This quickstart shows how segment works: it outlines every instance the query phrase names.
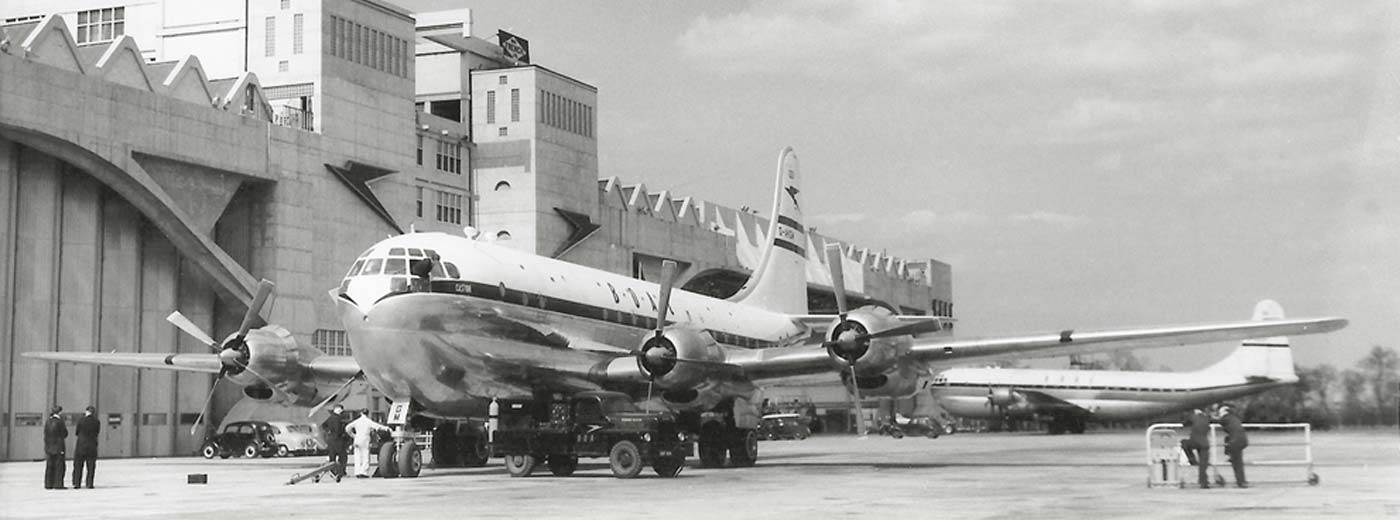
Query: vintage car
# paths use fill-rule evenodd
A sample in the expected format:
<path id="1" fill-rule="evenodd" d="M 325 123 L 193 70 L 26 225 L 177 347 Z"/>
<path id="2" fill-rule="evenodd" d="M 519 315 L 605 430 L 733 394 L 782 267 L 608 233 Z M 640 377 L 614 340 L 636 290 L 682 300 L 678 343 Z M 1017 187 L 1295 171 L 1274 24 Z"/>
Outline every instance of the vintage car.
<path id="1" fill-rule="evenodd" d="M 204 458 L 211 459 L 215 457 L 228 458 L 233 455 L 240 455 L 247 458 L 270 457 L 277 453 L 278 447 L 272 428 L 268 423 L 260 421 L 239 421 L 226 424 L 220 432 L 209 437 L 199 451 Z"/>
<path id="2" fill-rule="evenodd" d="M 771 440 L 780 439 L 792 439 L 801 440 L 807 438 L 811 433 L 807 418 L 795 413 L 766 414 L 762 419 L 757 429 L 758 438 Z"/>
<path id="3" fill-rule="evenodd" d="M 297 424 L 281 421 L 268 421 L 269 425 L 272 429 L 276 444 L 276 455 L 280 457 L 295 455 L 312 455 L 325 453 L 327 449 L 326 444 L 321 440 L 316 427 L 310 424 Z"/>

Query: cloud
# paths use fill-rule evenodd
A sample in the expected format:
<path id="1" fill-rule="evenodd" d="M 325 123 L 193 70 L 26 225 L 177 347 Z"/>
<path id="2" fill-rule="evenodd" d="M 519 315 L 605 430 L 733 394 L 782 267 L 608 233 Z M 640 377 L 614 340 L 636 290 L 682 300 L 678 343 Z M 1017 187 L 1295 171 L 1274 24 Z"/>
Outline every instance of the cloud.
<path id="1" fill-rule="evenodd" d="M 1027 223 L 1048 225 L 1058 227 L 1069 228 L 1078 227 L 1089 223 L 1092 221 L 1085 217 L 1038 210 L 1030 213 L 1017 213 L 1009 216 L 1008 220 L 1014 223 Z"/>
<path id="2" fill-rule="evenodd" d="M 968 211 L 958 211 L 943 213 L 927 210 L 913 210 L 898 218 L 899 222 L 908 226 L 925 226 L 974 225 L 986 223 L 989 219 L 985 215 Z"/>
<path id="3" fill-rule="evenodd" d="M 816 224 L 832 225 L 863 222 L 868 218 L 867 215 L 859 213 L 840 213 L 836 214 L 825 214 L 807 217 L 808 220 Z"/>

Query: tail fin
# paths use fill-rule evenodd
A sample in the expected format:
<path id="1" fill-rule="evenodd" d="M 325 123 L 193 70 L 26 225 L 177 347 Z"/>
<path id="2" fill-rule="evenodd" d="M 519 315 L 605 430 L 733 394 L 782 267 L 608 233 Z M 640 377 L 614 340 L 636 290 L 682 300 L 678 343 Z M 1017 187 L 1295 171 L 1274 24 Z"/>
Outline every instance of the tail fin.
<path id="1" fill-rule="evenodd" d="M 1297 381 L 1288 337 L 1274 337 L 1249 339 L 1243 341 L 1238 348 L 1225 358 L 1203 370 L 1207 372 L 1220 372 L 1241 375 L 1248 377 L 1262 377 L 1284 381 Z M 1270 300 L 1261 300 L 1255 307 L 1252 319 L 1256 321 L 1281 320 L 1284 316 L 1283 309 L 1277 302 Z"/>
<path id="2" fill-rule="evenodd" d="M 771 221 L 767 236 L 769 241 L 757 268 L 745 285 L 729 300 L 787 314 L 807 314 L 806 273 L 806 238 L 799 198 L 801 177 L 797 157 L 790 146 L 780 152 Z"/>

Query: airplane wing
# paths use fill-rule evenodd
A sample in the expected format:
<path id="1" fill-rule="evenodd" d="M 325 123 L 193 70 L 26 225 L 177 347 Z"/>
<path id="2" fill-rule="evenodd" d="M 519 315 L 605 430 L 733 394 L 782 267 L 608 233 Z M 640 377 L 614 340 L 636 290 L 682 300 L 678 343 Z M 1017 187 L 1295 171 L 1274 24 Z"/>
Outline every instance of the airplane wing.
<path id="1" fill-rule="evenodd" d="M 1346 326 L 1347 320 L 1339 318 L 1310 318 L 1266 321 L 1249 321 L 1123 329 L 1091 330 L 1065 329 L 1055 332 L 984 338 L 963 338 L 944 336 L 912 337 L 907 348 L 900 348 L 899 360 L 920 362 L 932 369 L 957 365 L 979 364 L 1003 360 L 1063 356 L 1073 354 L 1091 354 L 1123 349 L 1152 348 L 1242 340 L 1250 338 L 1314 334 L 1334 331 Z M 742 367 L 750 378 L 756 380 L 791 377 L 833 370 L 834 362 L 819 344 L 754 350 L 728 350 L 728 362 Z"/>
<path id="2" fill-rule="evenodd" d="M 67 362 L 96 365 L 198 372 L 216 374 L 220 372 L 221 362 L 217 354 L 209 353 L 184 353 L 178 354 L 156 353 L 52 352 L 24 352 L 22 356 L 54 362 Z"/>

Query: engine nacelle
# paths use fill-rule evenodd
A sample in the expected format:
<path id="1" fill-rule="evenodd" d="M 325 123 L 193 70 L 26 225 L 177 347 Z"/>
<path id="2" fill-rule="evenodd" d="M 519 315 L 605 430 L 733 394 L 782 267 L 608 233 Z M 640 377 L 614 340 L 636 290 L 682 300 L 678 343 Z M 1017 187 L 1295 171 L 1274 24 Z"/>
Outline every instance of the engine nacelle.
<path id="1" fill-rule="evenodd" d="M 988 392 L 988 400 L 993 405 L 1001 407 L 1006 407 L 1014 405 L 1021 401 L 1017 393 L 1014 389 L 1005 387 L 999 387 L 995 388 L 990 388 Z"/>
<path id="2" fill-rule="evenodd" d="M 988 391 L 987 402 L 989 407 L 993 412 L 1014 417 L 1029 416 L 1037 411 L 1024 394 L 1010 387 L 990 387 Z"/>
<path id="3" fill-rule="evenodd" d="M 640 347 L 637 359 L 637 368 L 658 387 L 681 396 L 678 392 L 695 389 L 715 376 L 715 368 L 724 362 L 724 353 L 709 332 L 681 327 L 672 327 L 664 330 L 660 336 L 648 335 Z"/>
<path id="4" fill-rule="evenodd" d="M 919 368 L 909 365 L 895 367 L 881 372 L 871 373 L 857 373 L 854 377 L 862 397 L 890 397 L 901 398 L 915 395 L 920 389 L 921 374 Z M 842 383 L 847 387 L 849 393 L 852 383 L 852 375 L 850 371 L 842 371 L 841 376 Z"/>
<path id="5" fill-rule="evenodd" d="M 311 405 L 316 403 L 318 395 L 310 373 L 307 369 L 295 339 L 288 330 L 276 325 L 268 325 L 261 328 L 250 330 L 240 345 L 231 339 L 225 342 L 225 353 L 220 357 L 236 357 L 238 362 L 225 365 L 227 377 L 233 382 L 244 387 L 244 394 L 252 398 L 262 400 L 276 398 L 297 405 Z M 279 395 L 269 385 L 275 386 L 283 395 Z"/>
<path id="6" fill-rule="evenodd" d="M 902 352 L 908 348 L 909 341 L 907 336 L 872 339 L 858 339 L 861 335 L 883 331 L 900 326 L 899 322 L 889 310 L 881 307 L 867 306 L 849 312 L 844 323 L 839 320 L 833 321 L 825 336 L 828 343 L 827 351 L 836 367 L 847 371 L 852 364 L 861 372 L 879 372 L 891 368 L 900 357 Z"/>

